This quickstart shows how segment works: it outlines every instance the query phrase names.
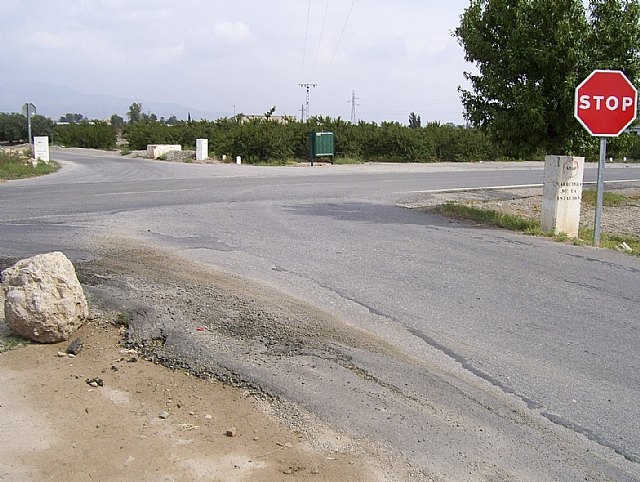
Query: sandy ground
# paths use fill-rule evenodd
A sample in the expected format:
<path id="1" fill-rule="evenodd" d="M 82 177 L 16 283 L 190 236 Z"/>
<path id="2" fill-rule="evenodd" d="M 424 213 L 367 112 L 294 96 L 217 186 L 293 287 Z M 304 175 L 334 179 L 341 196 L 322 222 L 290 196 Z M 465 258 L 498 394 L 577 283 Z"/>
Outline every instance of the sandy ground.
<path id="1" fill-rule="evenodd" d="M 21 346 L 0 355 L 0 481 L 50 480 L 158 480 L 165 481 L 210 480 L 378 480 L 386 478 L 371 469 L 368 461 L 344 448 L 339 436 L 328 431 L 311 446 L 309 438 L 285 426 L 269 413 L 269 406 L 239 389 L 228 387 L 216 381 L 199 379 L 181 371 L 171 370 L 141 359 L 121 346 L 122 330 L 98 316 L 74 334 L 85 342 L 83 348 L 75 359 L 56 355 L 69 344 Z M 91 387 L 85 380 L 101 377 L 105 386 Z M 0 321 L 5 337 L 7 325 Z M 234 436 L 226 435 L 229 430 L 234 430 Z"/>

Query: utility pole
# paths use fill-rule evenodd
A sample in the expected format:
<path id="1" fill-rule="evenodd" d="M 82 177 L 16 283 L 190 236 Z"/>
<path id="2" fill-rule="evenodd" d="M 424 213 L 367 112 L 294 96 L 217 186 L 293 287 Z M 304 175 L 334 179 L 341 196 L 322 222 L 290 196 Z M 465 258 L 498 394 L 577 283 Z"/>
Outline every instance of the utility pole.
<path id="1" fill-rule="evenodd" d="M 308 120 L 310 113 L 310 88 L 313 87 L 317 87 L 317 84 L 311 83 L 300 83 L 299 86 L 306 89 L 306 107 L 305 111 L 303 115 L 302 121 Z M 305 116 L 306 114 L 306 118 L 305 120 Z"/>
<path id="2" fill-rule="evenodd" d="M 355 90 L 353 90 L 352 93 L 352 97 L 351 101 L 347 101 L 348 104 L 349 102 L 352 106 L 351 115 L 351 123 L 354 124 L 356 123 L 356 106 L 357 106 L 361 105 L 356 102 L 356 101 L 360 98 L 356 97 Z"/>

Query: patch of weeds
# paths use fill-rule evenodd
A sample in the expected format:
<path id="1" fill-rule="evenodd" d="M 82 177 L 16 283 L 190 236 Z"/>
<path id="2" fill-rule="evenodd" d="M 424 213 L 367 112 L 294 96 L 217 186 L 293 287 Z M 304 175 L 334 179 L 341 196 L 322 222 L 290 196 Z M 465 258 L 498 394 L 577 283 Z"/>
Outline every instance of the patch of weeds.
<path id="1" fill-rule="evenodd" d="M 640 256 L 640 237 L 629 235 L 619 235 L 606 233 L 602 232 L 600 238 L 600 247 L 616 250 L 635 256 Z M 578 243 L 581 245 L 592 245 L 594 232 L 592 228 L 580 228 Z M 624 242 L 633 251 L 628 251 L 622 248 Z"/>
<path id="2" fill-rule="evenodd" d="M 157 156 L 157 160 L 159 160 L 166 161 L 168 158 L 167 154 L 163 154 L 158 157 Z"/>
<path id="3" fill-rule="evenodd" d="M 7 153 L 0 150 L 0 180 L 10 180 L 19 179 L 43 175 L 57 171 L 60 165 L 52 160 L 49 164 L 39 161 L 35 167 L 31 164 L 31 159 L 23 154 L 19 153 Z"/>
<path id="4" fill-rule="evenodd" d="M 359 159 L 351 157 L 339 157 L 335 159 L 335 164 L 340 165 L 363 164 L 363 161 Z"/>
<path id="5" fill-rule="evenodd" d="M 484 209 L 453 202 L 449 202 L 431 209 L 434 213 L 455 219 L 471 221 L 484 225 L 503 228 L 536 236 L 550 237 L 559 242 L 571 242 L 576 246 L 593 245 L 593 229 L 587 228 L 580 228 L 578 238 L 574 239 L 568 237 L 565 233 L 555 234 L 542 231 L 539 220 L 519 216 L 500 213 L 494 210 Z M 640 256 L 640 237 L 629 235 L 620 235 L 601 233 L 600 247 L 621 251 L 636 256 Z M 624 242 L 631 250 L 630 252 L 622 247 Z"/>
<path id="6" fill-rule="evenodd" d="M 501 213 L 497 211 L 470 206 L 454 202 L 447 202 L 446 204 L 435 206 L 432 210 L 437 214 L 463 220 L 469 220 L 481 224 L 508 229 L 535 235 L 543 235 L 539 221 L 534 219 Z"/>
<path id="7" fill-rule="evenodd" d="M 116 317 L 114 321 L 114 325 L 121 327 L 127 328 L 129 327 L 130 319 L 130 314 L 126 312 L 120 312 Z"/>
<path id="8" fill-rule="evenodd" d="M 552 234 L 554 233 L 542 233 L 545 235 L 553 237 L 553 239 L 559 242 L 566 242 L 571 239 L 566 233 Z"/>
<path id="9" fill-rule="evenodd" d="M 298 165 L 298 162 L 293 159 L 274 159 L 266 161 L 259 161 L 254 163 L 255 166 L 265 167 L 282 166 L 291 166 Z M 249 164 L 249 162 L 246 163 Z"/>
<path id="10" fill-rule="evenodd" d="M 125 147 L 120 150 L 120 152 L 121 156 L 125 156 L 130 154 L 132 152 L 130 148 L 126 147 Z"/>
<path id="11" fill-rule="evenodd" d="M 25 338 L 15 335 L 10 335 L 6 337 L 0 338 L 0 353 L 3 353 L 13 349 L 28 345 L 32 343 L 31 341 Z"/>
<path id="12" fill-rule="evenodd" d="M 626 196 L 618 193 L 605 191 L 603 194 L 603 206 L 619 206 L 627 203 L 630 199 Z M 582 196 L 582 202 L 591 206 L 596 206 L 596 201 L 597 191 L 592 189 L 588 189 L 583 191 Z"/>

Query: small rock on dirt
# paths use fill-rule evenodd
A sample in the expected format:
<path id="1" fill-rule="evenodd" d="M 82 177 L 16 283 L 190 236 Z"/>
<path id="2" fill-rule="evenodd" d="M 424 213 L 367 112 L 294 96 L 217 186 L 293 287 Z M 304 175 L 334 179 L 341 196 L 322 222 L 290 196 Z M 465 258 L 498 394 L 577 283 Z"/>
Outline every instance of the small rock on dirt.
<path id="1" fill-rule="evenodd" d="M 86 383 L 91 386 L 95 388 L 96 387 L 102 387 L 104 386 L 104 382 L 103 379 L 96 377 L 97 378 L 87 379 L 86 378 Z"/>
<path id="2" fill-rule="evenodd" d="M 67 353 L 74 356 L 78 354 L 82 348 L 83 344 L 82 340 L 79 338 L 77 338 L 67 347 L 66 352 Z"/>

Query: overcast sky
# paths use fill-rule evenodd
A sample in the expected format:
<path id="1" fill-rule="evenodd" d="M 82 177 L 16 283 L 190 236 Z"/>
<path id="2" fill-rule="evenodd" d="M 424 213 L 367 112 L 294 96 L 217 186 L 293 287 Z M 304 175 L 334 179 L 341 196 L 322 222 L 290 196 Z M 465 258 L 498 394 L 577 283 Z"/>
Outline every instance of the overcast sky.
<path id="1" fill-rule="evenodd" d="M 311 93 L 311 114 L 350 118 L 352 90 L 357 94 L 357 118 L 372 121 L 394 120 L 406 123 L 409 112 L 414 111 L 425 121 L 462 123 L 462 109 L 458 92 L 466 68 L 463 52 L 452 35 L 469 0 L 37 0 L 0 0 L 3 20 L 0 25 L 0 81 L 29 80 L 71 87 L 84 93 L 113 95 L 142 101 L 173 102 L 213 112 L 260 114 L 276 105 L 276 115 L 299 115 L 306 94 L 298 83 L 318 83 Z"/>

